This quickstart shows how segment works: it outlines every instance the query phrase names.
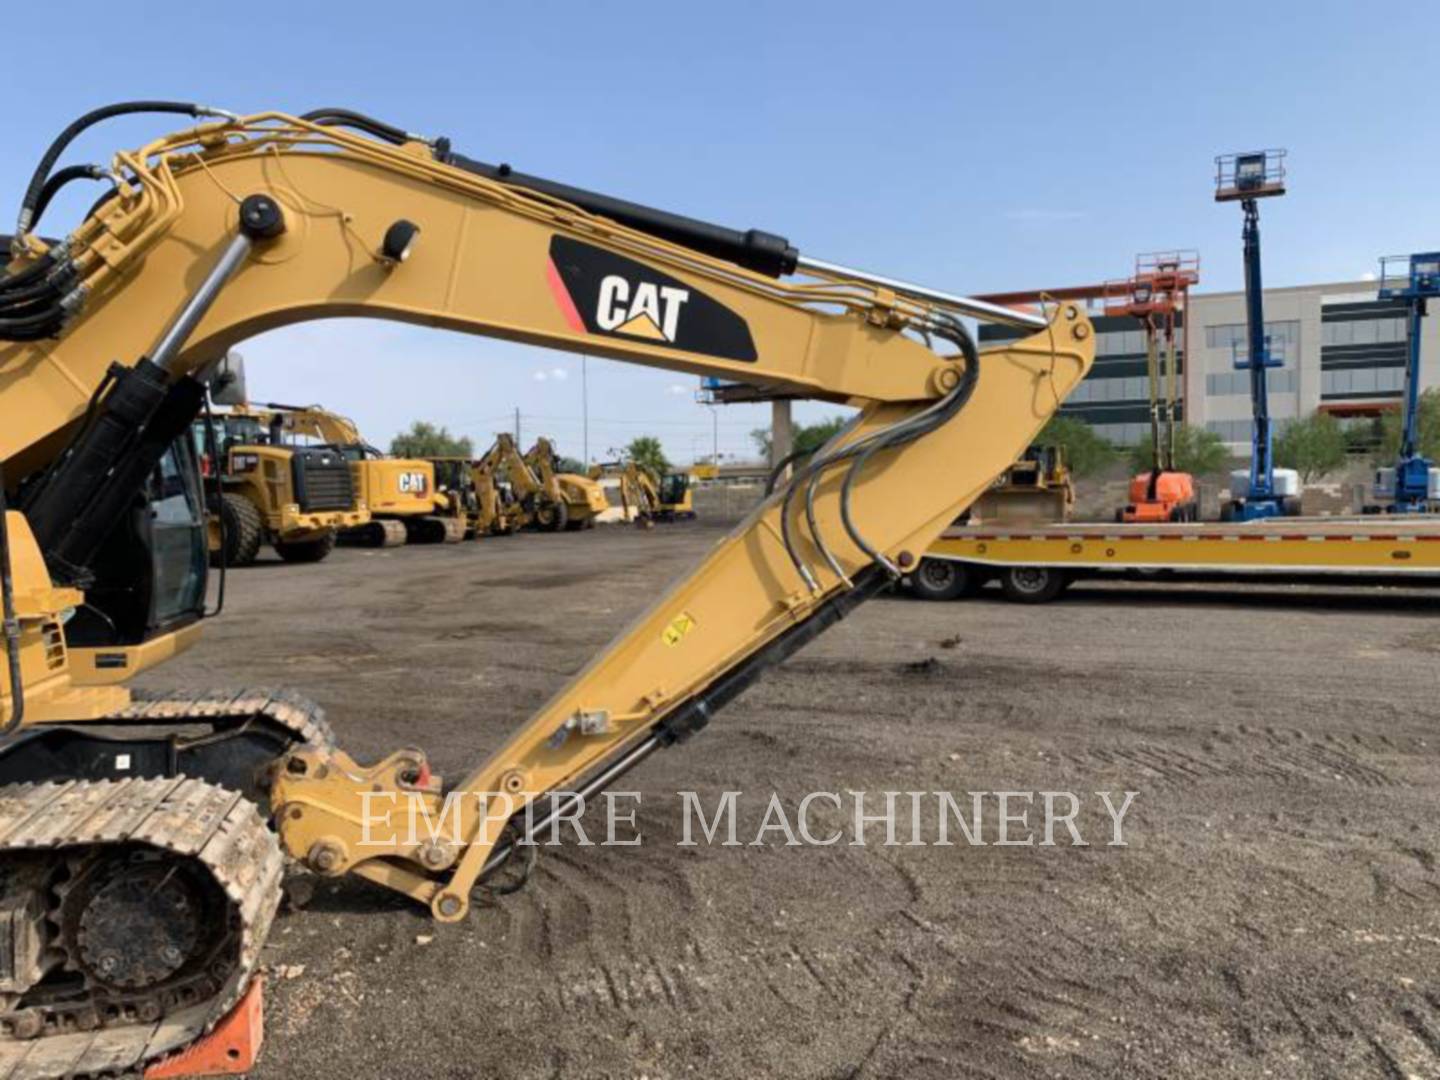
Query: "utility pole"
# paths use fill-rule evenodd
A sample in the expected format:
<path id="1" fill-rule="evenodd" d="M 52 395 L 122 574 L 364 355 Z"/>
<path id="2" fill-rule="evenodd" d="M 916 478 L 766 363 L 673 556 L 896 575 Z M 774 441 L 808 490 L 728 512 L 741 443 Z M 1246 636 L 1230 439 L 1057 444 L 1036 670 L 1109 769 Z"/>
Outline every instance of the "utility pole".
<path id="1" fill-rule="evenodd" d="M 588 469 L 590 462 L 588 448 L 588 357 L 582 353 L 582 426 L 583 460 Z"/>
<path id="2" fill-rule="evenodd" d="M 711 464 L 715 466 L 718 474 L 719 459 L 718 448 L 718 408 L 714 406 L 709 406 L 712 413 L 712 459 Z"/>
<path id="3" fill-rule="evenodd" d="M 514 411 L 514 434 L 517 447 L 521 445 L 522 441 L 521 436 L 521 420 L 519 407 L 517 406 Z"/>
<path id="4" fill-rule="evenodd" d="M 792 402 L 787 399 L 772 400 L 771 451 L 770 467 L 774 468 L 791 453 L 793 443 Z"/>

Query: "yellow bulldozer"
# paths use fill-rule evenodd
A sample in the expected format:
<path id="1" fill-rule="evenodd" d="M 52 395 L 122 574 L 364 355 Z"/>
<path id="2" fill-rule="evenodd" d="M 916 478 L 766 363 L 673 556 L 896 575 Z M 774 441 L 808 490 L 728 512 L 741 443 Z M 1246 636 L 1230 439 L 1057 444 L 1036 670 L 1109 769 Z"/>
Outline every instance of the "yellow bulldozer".
<path id="1" fill-rule="evenodd" d="M 277 432 L 243 409 L 214 414 L 213 430 L 208 419 L 195 420 L 194 431 L 205 474 L 217 478 L 221 487 L 217 505 L 211 506 L 209 547 L 212 565 L 243 567 L 254 563 L 262 546 L 268 544 L 286 562 L 318 562 L 327 557 L 336 543 L 337 531 L 364 527 L 371 518 L 363 500 L 357 497 L 350 469 L 343 457 L 331 448 L 286 445 Z"/>
<path id="2" fill-rule="evenodd" d="M 316 405 L 300 406 L 265 403 L 258 414 L 292 440 L 306 439 L 339 453 L 348 461 L 357 495 L 366 503 L 371 521 L 340 532 L 341 539 L 366 546 L 387 547 L 408 543 L 454 543 L 463 538 L 464 528 L 449 510 L 447 499 L 439 492 L 433 464 L 426 459 L 389 457 L 363 439 L 354 421 Z"/>
<path id="3" fill-rule="evenodd" d="M 0 607 L 0 900 L 5 920 L 0 962 L 0 1069 L 13 1078 L 134 1073 L 204 1035 L 247 994 L 278 907 L 285 861 L 403 895 L 446 924 L 467 918 L 480 885 L 523 873 L 539 851 L 533 842 L 653 754 L 694 737 L 754 680 L 901 577 L 1032 439 L 1092 365 L 1095 337 L 1083 308 L 1060 302 L 1044 318 L 810 259 L 774 233 L 724 228 L 476 161 L 400 127 L 347 110 L 239 115 L 152 99 L 95 110 L 66 127 L 34 170 L 0 282 Z M 758 381 L 788 394 L 850 404 L 859 414 L 529 718 L 464 775 L 441 779 L 420 749 L 399 749 L 367 764 L 346 753 L 316 706 L 281 690 L 157 691 L 154 668 L 199 640 L 206 599 L 205 503 L 191 428 L 225 351 L 244 338 L 291 322 L 341 315 L 407 320 L 715 378 Z M 79 174 L 56 168 L 73 139 L 113 116 L 146 113 L 182 114 L 183 129 L 113 157 L 114 186 L 56 243 L 39 232 L 45 195 Z M 1022 325 L 1030 335 L 978 350 L 966 319 Z"/>

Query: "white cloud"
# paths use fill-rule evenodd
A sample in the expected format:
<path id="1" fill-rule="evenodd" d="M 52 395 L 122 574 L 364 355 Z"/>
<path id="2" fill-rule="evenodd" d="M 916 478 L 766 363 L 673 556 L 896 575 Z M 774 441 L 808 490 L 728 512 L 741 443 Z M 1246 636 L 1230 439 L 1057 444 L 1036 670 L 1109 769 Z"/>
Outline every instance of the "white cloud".
<path id="1" fill-rule="evenodd" d="M 670 384 L 666 389 L 666 393 L 673 396 L 679 396 L 688 394 L 690 388 L 684 385 L 678 384 Z"/>
<path id="2" fill-rule="evenodd" d="M 1368 281 L 1373 281 L 1377 280 L 1377 274 L 1372 271 L 1366 271 L 1361 276 L 1361 280 Z"/>
<path id="3" fill-rule="evenodd" d="M 548 376 L 544 370 L 534 372 L 532 378 L 537 382 L 543 382 L 547 380 Z"/>
<path id="4" fill-rule="evenodd" d="M 559 381 L 564 381 L 568 379 L 569 373 L 567 369 L 559 367 L 555 367 L 550 370 L 550 376 Z"/>

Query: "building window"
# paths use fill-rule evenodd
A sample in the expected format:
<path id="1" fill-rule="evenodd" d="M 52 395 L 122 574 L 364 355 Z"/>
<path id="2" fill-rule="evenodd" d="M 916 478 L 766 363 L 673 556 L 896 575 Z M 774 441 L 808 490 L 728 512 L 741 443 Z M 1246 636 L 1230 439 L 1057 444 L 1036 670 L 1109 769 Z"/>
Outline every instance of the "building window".
<path id="1" fill-rule="evenodd" d="M 1219 324 L 1206 327 L 1206 344 L 1208 348 L 1238 352 L 1243 356 L 1248 344 L 1247 325 L 1243 323 L 1233 324 Z M 1265 332 L 1269 337 L 1272 351 L 1280 351 L 1299 342 L 1299 320 L 1283 320 L 1265 323 Z"/>
<path id="2" fill-rule="evenodd" d="M 1385 393 L 1401 393 L 1404 385 L 1404 369 L 1400 367 L 1366 368 L 1322 371 L 1321 376 L 1321 397 L 1341 397 L 1351 395 Z"/>
<path id="3" fill-rule="evenodd" d="M 1207 374 L 1206 385 L 1207 396 L 1248 396 L 1250 392 L 1250 374 L 1247 370 Z M 1295 370 L 1285 369 L 1272 369 L 1267 372 L 1267 385 L 1270 393 L 1296 393 L 1297 377 Z"/>
<path id="4" fill-rule="evenodd" d="M 1407 341 L 1406 319 L 1402 316 L 1384 316 L 1375 319 L 1330 321 L 1322 323 L 1322 346 L 1372 345 L 1401 343 Z"/>

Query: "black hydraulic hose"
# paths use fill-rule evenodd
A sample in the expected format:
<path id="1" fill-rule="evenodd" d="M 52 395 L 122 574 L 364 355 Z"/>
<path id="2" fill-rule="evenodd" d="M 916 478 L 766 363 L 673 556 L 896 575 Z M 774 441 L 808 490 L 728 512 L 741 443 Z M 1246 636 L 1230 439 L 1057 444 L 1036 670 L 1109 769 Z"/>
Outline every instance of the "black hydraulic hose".
<path id="1" fill-rule="evenodd" d="M 399 128 L 352 110 L 340 108 L 321 108 L 302 114 L 299 119 L 318 125 L 352 127 L 384 140 L 399 145 L 411 140 L 415 137 Z"/>
<path id="2" fill-rule="evenodd" d="M 3 612 L 3 624 L 11 700 L 11 712 L 4 725 L 0 727 L 0 737 L 9 736 L 22 724 L 24 713 L 24 692 L 20 653 L 20 631 L 15 612 L 13 578 L 8 530 L 8 508 L 4 483 L 3 464 L 0 464 L 0 608 Z"/>
<path id="3" fill-rule="evenodd" d="M 38 314 L 17 318 L 0 318 L 0 340 L 19 341 L 41 340 L 56 335 L 63 324 L 63 313 L 57 306 Z"/>
<path id="4" fill-rule="evenodd" d="M 47 179 L 38 198 L 30 225 L 32 229 L 36 226 L 50 203 L 58 192 L 68 184 L 76 180 L 104 180 L 109 176 L 104 169 L 97 165 L 89 164 L 68 166 L 56 172 Z"/>
<path id="5" fill-rule="evenodd" d="M 23 287 L 48 273 L 54 266 L 56 261 L 52 252 L 48 252 L 26 267 L 13 273 L 0 276 L 0 294 Z M 11 237 L 0 237 L 4 242 L 5 254 L 8 258 Z"/>
<path id="6" fill-rule="evenodd" d="M 764 491 L 766 498 L 773 493 L 781 477 L 788 468 L 796 462 L 814 453 L 814 447 L 793 450 L 783 458 L 774 466 L 769 474 Z"/>
<path id="7" fill-rule="evenodd" d="M 930 415 L 921 415 L 913 427 L 903 424 L 888 436 L 869 445 L 857 456 L 847 472 L 841 487 L 840 510 L 841 521 L 852 541 L 867 555 L 888 568 L 889 562 L 867 542 L 854 523 L 850 511 L 850 501 L 854 482 L 872 455 L 878 450 L 909 443 L 935 430 L 958 414 L 972 397 L 979 380 L 979 354 L 973 339 L 963 324 L 955 322 L 952 327 L 954 334 L 953 340 L 960 348 L 965 359 L 961 380 L 940 408 Z"/>
<path id="8" fill-rule="evenodd" d="M 63 130 L 49 146 L 33 173 L 22 201 L 16 233 L 21 237 L 30 231 L 38 214 L 37 207 L 55 164 L 63 152 L 81 133 L 98 123 L 117 116 L 139 113 L 160 113 L 181 114 L 196 117 L 211 115 L 225 115 L 216 110 L 193 103 L 156 100 L 143 100 L 117 103 L 97 108 L 79 117 Z"/>

